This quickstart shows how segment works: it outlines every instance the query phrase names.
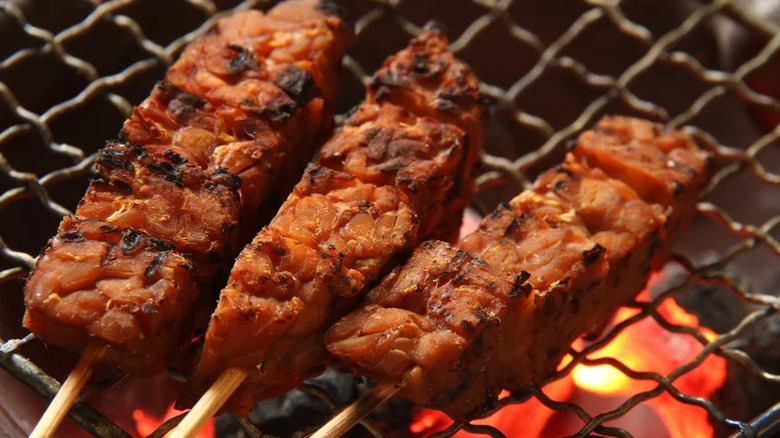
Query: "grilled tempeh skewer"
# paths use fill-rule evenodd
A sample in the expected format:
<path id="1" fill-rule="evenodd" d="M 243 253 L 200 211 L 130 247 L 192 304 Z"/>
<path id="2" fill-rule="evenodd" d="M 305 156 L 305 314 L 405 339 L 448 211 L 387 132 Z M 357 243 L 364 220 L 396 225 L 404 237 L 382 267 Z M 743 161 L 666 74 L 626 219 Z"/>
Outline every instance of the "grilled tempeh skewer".
<path id="1" fill-rule="evenodd" d="M 439 32 L 426 31 L 405 49 L 387 60 L 369 88 L 367 99 L 325 146 L 275 217 L 242 252 L 232 270 L 228 286 L 222 291 L 218 307 L 212 318 L 193 381 L 197 394 L 227 370 L 242 370 L 246 379 L 228 403 L 229 411 L 247 414 L 253 401 L 278 395 L 298 385 L 302 380 L 322 371 L 327 358 L 323 340 L 324 331 L 330 323 L 356 306 L 365 290 L 421 240 L 435 236 L 443 238 L 453 235 L 471 189 L 471 168 L 482 144 L 482 111 L 475 77 L 446 51 L 447 41 Z M 196 429 L 186 418 L 181 427 Z"/>
<path id="2" fill-rule="evenodd" d="M 593 131 L 584 132 L 564 163 L 540 176 L 531 190 L 524 192 L 483 220 L 478 230 L 463 239 L 460 251 L 443 242 L 425 242 L 404 266 L 397 268 L 367 295 L 366 304 L 334 325 L 327 333 L 328 350 L 354 372 L 396 384 L 406 396 L 419 403 L 438 406 L 456 419 L 468 419 L 494 403 L 501 389 L 518 390 L 546 382 L 574 339 L 601 326 L 620 306 L 628 303 L 643 287 L 651 270 L 659 268 L 667 257 L 672 238 L 690 219 L 697 194 L 705 179 L 707 156 L 685 134 L 645 121 L 622 117 L 603 118 Z"/>
<path id="3" fill-rule="evenodd" d="M 187 325 L 200 289 L 207 305 L 209 294 L 239 245 L 257 230 L 259 218 L 271 211 L 330 129 L 340 62 L 352 32 L 316 0 L 295 0 L 280 4 L 266 14 L 256 11 L 241 12 L 220 21 L 215 30 L 190 44 L 149 98 L 137 108 L 122 130 L 126 143 L 111 143 L 97 154 L 96 173 L 74 216 L 64 219 L 52 246 L 42 254 L 24 292 L 27 310 L 24 325 L 44 341 L 74 349 L 104 347 L 103 361 L 133 373 L 150 374 L 161 371 L 174 353 Z M 153 243 L 162 252 L 151 259 L 145 251 L 135 251 L 124 236 Z M 169 266 L 168 260 L 180 259 L 177 266 Z M 122 243 L 117 243 L 114 235 L 122 235 Z"/>
<path id="4" fill-rule="evenodd" d="M 95 174 L 74 218 L 65 218 L 58 240 L 85 241 L 86 255 L 75 244 L 67 250 L 74 257 L 61 268 L 90 270 L 92 275 L 71 280 L 62 274 L 54 247 L 45 250 L 26 288 L 26 326 L 47 342 L 82 349 L 88 339 L 110 346 L 106 361 L 125 370 L 147 374 L 160 371 L 172 350 L 155 348 L 149 333 L 139 332 L 135 348 L 94 332 L 90 325 L 112 313 L 134 321 L 157 310 L 155 300 L 140 308 L 134 303 L 133 288 L 124 289 L 125 296 L 112 297 L 110 308 L 94 310 L 86 320 L 73 321 L 69 312 L 59 311 L 52 304 L 69 305 L 76 314 L 91 300 L 109 301 L 101 286 L 113 278 L 133 279 L 135 273 L 111 271 L 106 266 L 106 257 L 142 263 L 145 259 L 123 249 L 90 263 L 91 238 L 74 229 L 72 223 L 102 221 L 102 228 L 138 235 L 148 235 L 164 243 L 166 254 L 186 255 L 194 260 L 200 289 L 209 290 L 217 273 L 232 256 L 240 229 L 255 229 L 258 210 L 280 193 L 288 168 L 303 167 L 318 138 L 327 132 L 331 124 L 333 87 L 349 31 L 342 28 L 340 19 L 317 11 L 318 1 L 308 0 L 283 3 L 264 15 L 256 10 L 239 13 L 220 22 L 216 31 L 192 43 L 147 100 L 138 107 L 122 132 L 130 143 L 110 143 L 96 155 Z M 163 337 L 176 337 L 187 310 L 169 322 L 169 333 L 159 333 L 154 342 Z M 81 336 L 61 335 L 62 330 L 51 330 L 48 324 L 69 326 L 71 331 L 83 331 Z M 201 58 L 200 53 L 224 49 L 234 57 Z M 132 280 L 149 285 L 151 274 Z M 185 281 L 177 281 L 177 287 L 194 289 Z M 279 120 L 275 112 L 280 108 L 288 112 Z M 109 322 L 121 326 L 121 320 Z M 127 356 L 138 358 L 127 362 Z"/>

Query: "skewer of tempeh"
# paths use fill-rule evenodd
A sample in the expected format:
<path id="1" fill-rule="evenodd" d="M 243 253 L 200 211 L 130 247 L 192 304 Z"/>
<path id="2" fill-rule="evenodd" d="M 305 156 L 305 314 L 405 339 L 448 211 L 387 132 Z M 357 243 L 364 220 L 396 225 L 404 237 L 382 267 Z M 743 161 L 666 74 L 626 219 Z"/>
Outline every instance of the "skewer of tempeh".
<path id="1" fill-rule="evenodd" d="M 343 126 L 323 147 L 317 159 L 268 226 L 263 229 L 238 257 L 208 328 L 202 353 L 194 374 L 193 385 L 196 395 L 215 385 L 182 422 L 174 436 L 191 436 L 236 389 L 225 408 L 239 415 L 248 413 L 254 401 L 277 396 L 299 385 L 304 379 L 323 372 L 327 359 L 323 338 L 327 326 L 359 304 L 363 292 L 425 238 L 449 238 L 457 231 L 464 206 L 471 192 L 472 168 L 482 144 L 483 119 L 477 84 L 472 72 L 445 50 L 448 44 L 442 33 L 430 30 L 415 38 L 406 49 L 389 58 L 368 87 L 366 102 L 358 107 Z"/>
<path id="2" fill-rule="evenodd" d="M 25 289 L 26 316 L 23 324 L 44 341 L 78 351 L 87 348 L 91 356 L 129 372 L 151 374 L 162 371 L 176 351 L 188 329 L 200 293 L 202 313 L 212 311 L 214 299 L 209 297 L 241 243 L 255 233 L 264 214 L 267 218 L 276 203 L 331 128 L 335 90 L 341 59 L 352 34 L 339 18 L 328 13 L 317 0 L 298 0 L 282 3 L 265 14 L 258 11 L 240 12 L 220 21 L 215 30 L 191 43 L 122 129 L 123 142 L 111 142 L 96 155 L 95 174 L 73 217 L 65 217 L 56 236 L 40 257 Z M 49 409 L 33 435 L 42 437 L 51 433 L 69 406 L 54 403 L 60 413 Z M 81 363 L 77 376 L 91 373 L 91 365 Z"/>
<path id="3" fill-rule="evenodd" d="M 361 375 L 381 379 L 383 388 L 393 384 L 416 403 L 437 406 L 456 419 L 469 419 L 494 403 L 502 389 L 518 391 L 547 381 L 575 338 L 599 329 L 621 305 L 629 303 L 644 286 L 651 270 L 662 267 L 674 237 L 690 220 L 699 191 L 706 178 L 707 155 L 686 135 L 646 121 L 622 117 L 606 117 L 591 131 L 585 132 L 562 164 L 540 176 L 531 189 L 525 191 L 483 220 L 478 230 L 464 238 L 459 249 L 438 240 L 423 243 L 405 265 L 394 270 L 368 294 L 364 305 L 335 324 L 326 335 L 328 349 L 342 365 Z M 315 437 L 338 436 L 329 431 Z"/>

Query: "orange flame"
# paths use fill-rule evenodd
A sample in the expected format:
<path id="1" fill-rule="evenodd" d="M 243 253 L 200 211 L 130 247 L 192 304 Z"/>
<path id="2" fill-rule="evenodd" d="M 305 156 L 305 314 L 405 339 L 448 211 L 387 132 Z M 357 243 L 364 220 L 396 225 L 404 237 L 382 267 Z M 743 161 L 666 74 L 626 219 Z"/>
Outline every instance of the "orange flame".
<path id="1" fill-rule="evenodd" d="M 139 436 L 144 437 L 149 435 L 155 431 L 158 427 L 166 421 L 185 412 L 174 409 L 174 405 L 172 403 L 165 414 L 162 418 L 158 418 L 141 409 L 136 409 L 132 411 L 132 416 L 136 423 L 136 429 Z M 209 438 L 214 436 L 214 419 L 211 419 L 195 437 L 200 438 Z"/>
<path id="2" fill-rule="evenodd" d="M 602 349 L 588 356 L 589 360 L 606 357 L 616 358 L 635 372 L 654 372 L 665 376 L 678 367 L 693 360 L 704 347 L 690 334 L 668 332 L 650 316 L 629 326 Z M 543 391 L 551 400 L 573 402 L 584 406 L 591 415 L 613 410 L 634 394 L 654 389 L 658 384 L 655 380 L 634 380 L 610 365 L 589 366 L 579 363 L 567 377 L 544 386 Z M 672 438 L 695 438 L 712 436 L 714 432 L 704 409 L 677 401 L 667 391 L 659 396 L 643 402 L 644 406 L 609 424 L 620 427 L 627 427 L 636 438 L 656 437 L 663 433 Z M 533 397 L 525 403 L 507 406 L 491 416 L 472 423 L 490 425 L 500 430 L 507 436 L 554 437 L 573 434 L 583 426 L 582 421 L 572 413 L 551 410 Z M 696 368 L 674 381 L 673 385 L 684 394 L 707 398 L 724 383 L 726 372 L 726 362 L 722 357 L 710 355 Z M 672 324 L 697 328 L 708 341 L 717 336 L 709 328 L 701 327 L 696 316 L 688 313 L 672 300 L 667 298 L 657 309 L 659 314 Z M 419 436 L 426 436 L 444 429 L 453 422 L 445 415 L 436 410 L 418 409 L 410 431 Z M 612 325 L 617 324 L 638 313 L 635 308 L 621 308 L 612 319 Z M 583 349 L 584 341 L 580 338 L 571 345 L 577 352 Z M 646 289 L 638 297 L 638 301 L 649 301 L 649 294 Z M 461 431 L 454 436 L 459 438 L 480 436 Z M 563 358 L 561 366 L 571 361 L 571 356 Z M 660 420 L 663 426 L 652 425 Z"/>

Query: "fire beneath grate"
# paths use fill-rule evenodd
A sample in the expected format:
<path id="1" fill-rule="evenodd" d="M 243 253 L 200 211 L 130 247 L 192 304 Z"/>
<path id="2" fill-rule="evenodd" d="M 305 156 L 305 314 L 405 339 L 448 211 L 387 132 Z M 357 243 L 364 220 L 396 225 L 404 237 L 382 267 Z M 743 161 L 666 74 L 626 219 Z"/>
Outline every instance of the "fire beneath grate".
<path id="1" fill-rule="evenodd" d="M 483 213 L 519 192 L 534 176 L 562 158 L 568 142 L 605 113 L 621 113 L 663 121 L 686 130 L 715 156 L 713 180 L 701 199 L 695 221 L 674 250 L 677 254 L 637 303 L 621 310 L 599 340 L 577 341 L 553 383 L 523 394 L 509 394 L 483 419 L 456 425 L 437 411 L 413 407 L 402 399 L 393 400 L 351 432 L 351 436 L 618 436 L 623 437 L 770 436 L 780 417 L 780 299 L 780 124 L 780 0 L 343 0 L 359 36 L 345 63 L 338 111 L 345 112 L 361 98 L 365 81 L 387 55 L 399 49 L 431 18 L 443 23 L 452 42 L 450 49 L 472 66 L 483 82 L 483 93 L 492 100 L 491 122 L 472 209 Z M 0 432 L 0 436 L 26 436 L 59 384 L 75 361 L 75 355 L 39 343 L 20 328 L 22 281 L 40 248 L 84 192 L 92 155 L 106 139 L 113 138 L 134 104 L 140 102 L 185 44 L 208 29 L 220 13 L 236 8 L 267 7 L 273 2 L 226 0 L 60 0 L 0 0 L 0 197 L 0 367 Z M 62 430 L 63 436 L 162 436 L 180 417 L 170 408 L 184 376 L 174 370 L 152 379 L 123 378 L 103 369 Z M 202 436 L 304 436 L 365 391 L 368 383 L 331 370 L 282 398 L 258 403 L 249 419 L 218 418 Z"/>

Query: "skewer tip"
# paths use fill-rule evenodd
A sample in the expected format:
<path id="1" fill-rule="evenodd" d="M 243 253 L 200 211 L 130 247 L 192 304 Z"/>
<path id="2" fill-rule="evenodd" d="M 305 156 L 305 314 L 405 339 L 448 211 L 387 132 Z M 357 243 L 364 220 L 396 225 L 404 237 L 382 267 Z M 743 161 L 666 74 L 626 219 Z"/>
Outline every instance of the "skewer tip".
<path id="1" fill-rule="evenodd" d="M 385 381 L 379 383 L 372 388 L 360 398 L 340 412 L 312 435 L 308 438 L 338 438 L 348 431 L 366 416 L 385 402 L 398 392 L 402 388 L 391 382 Z"/>
<path id="2" fill-rule="evenodd" d="M 81 390 L 90 377 L 96 364 L 102 359 L 106 352 L 105 346 L 95 344 L 91 344 L 87 346 L 78 362 L 65 381 L 58 392 L 29 436 L 31 438 L 47 438 L 53 436 L 59 425 L 75 402 Z"/>
<path id="3" fill-rule="evenodd" d="M 247 375 L 245 371 L 238 368 L 227 368 L 217 379 L 198 401 L 174 430 L 170 433 L 169 438 L 190 438 L 196 435 L 203 427 L 208 420 L 213 417 L 220 408 L 235 391 L 238 387 L 245 379 Z"/>

